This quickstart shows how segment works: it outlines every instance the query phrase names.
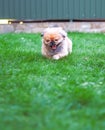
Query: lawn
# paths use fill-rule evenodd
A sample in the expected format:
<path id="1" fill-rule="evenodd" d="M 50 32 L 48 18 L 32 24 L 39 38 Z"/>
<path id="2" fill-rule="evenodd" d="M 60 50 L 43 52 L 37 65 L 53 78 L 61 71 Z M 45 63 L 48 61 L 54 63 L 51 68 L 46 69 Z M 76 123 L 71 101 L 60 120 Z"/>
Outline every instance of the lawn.
<path id="1" fill-rule="evenodd" d="M 40 34 L 29 34 L 23 33 L 17 34 L 13 33 L 0 35 L 0 130 L 104 130 L 105 128 L 105 34 L 89 33 L 76 33 L 67 33 L 73 42 L 73 53 L 67 57 L 57 61 L 44 58 L 41 54 L 41 39 Z"/>

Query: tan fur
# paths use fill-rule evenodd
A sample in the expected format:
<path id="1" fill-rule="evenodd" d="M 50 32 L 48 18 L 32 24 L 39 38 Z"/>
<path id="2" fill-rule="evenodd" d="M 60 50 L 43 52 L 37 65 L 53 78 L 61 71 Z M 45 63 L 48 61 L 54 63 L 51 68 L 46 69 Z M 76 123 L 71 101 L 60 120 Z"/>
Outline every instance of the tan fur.
<path id="1" fill-rule="evenodd" d="M 42 50 L 42 55 L 48 58 L 51 58 L 57 60 L 68 55 L 68 54 L 72 52 L 72 41 L 67 37 L 67 33 L 60 27 L 52 27 L 45 29 L 43 33 L 42 42 L 42 48 L 41 52 Z M 52 48 L 50 47 L 51 41 L 54 41 L 55 47 L 56 48 L 52 47 Z M 53 48 L 55 49 L 52 49 Z"/>

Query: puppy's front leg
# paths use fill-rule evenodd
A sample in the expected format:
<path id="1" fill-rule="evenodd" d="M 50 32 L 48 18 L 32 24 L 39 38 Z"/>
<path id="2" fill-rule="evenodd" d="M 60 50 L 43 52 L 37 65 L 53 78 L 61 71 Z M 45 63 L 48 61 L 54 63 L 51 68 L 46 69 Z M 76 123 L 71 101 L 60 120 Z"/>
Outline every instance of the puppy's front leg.
<path id="1" fill-rule="evenodd" d="M 58 60 L 61 58 L 62 58 L 68 55 L 68 53 L 62 53 L 64 54 L 61 53 L 59 54 L 57 54 L 53 56 L 53 59 Z"/>
<path id="2" fill-rule="evenodd" d="M 52 58 L 56 60 L 60 59 L 60 56 L 58 55 L 54 55 Z"/>

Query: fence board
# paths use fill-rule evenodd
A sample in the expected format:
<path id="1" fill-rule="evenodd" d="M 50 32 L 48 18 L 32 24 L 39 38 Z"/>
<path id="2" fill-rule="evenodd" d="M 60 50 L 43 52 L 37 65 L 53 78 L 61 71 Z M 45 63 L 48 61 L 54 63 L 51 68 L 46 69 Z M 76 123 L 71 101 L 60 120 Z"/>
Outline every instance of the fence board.
<path id="1" fill-rule="evenodd" d="M 1 18 L 20 19 L 24 19 L 41 20 L 62 20 L 69 19 L 67 20 L 84 19 L 105 19 L 105 0 L 0 0 L 0 18 L 3 19 Z"/>

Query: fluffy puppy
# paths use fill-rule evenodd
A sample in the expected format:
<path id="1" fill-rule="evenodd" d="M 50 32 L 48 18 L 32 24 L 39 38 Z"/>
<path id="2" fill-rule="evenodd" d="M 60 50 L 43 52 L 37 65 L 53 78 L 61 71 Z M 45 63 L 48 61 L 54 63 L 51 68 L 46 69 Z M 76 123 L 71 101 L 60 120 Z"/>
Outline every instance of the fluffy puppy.
<path id="1" fill-rule="evenodd" d="M 50 28 L 46 28 L 42 34 L 42 55 L 48 58 L 51 58 L 57 60 L 68 55 L 68 54 L 72 52 L 72 41 L 67 37 L 67 33 L 60 27 L 48 27 Z"/>

